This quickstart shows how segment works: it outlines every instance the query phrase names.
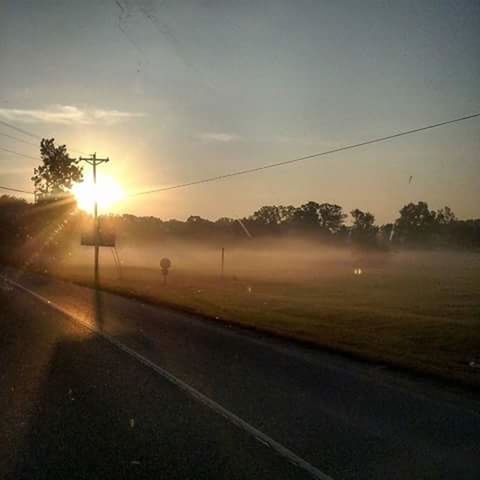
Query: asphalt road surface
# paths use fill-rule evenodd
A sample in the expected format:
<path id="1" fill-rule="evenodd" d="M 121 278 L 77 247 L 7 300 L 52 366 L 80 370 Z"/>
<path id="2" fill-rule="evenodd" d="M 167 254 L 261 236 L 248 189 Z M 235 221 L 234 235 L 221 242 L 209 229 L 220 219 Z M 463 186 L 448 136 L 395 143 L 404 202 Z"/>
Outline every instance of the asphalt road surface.
<path id="1" fill-rule="evenodd" d="M 0 280 L 0 478 L 24 479 L 51 478 L 155 478 L 176 479 L 219 478 L 422 479 L 480 479 L 480 400 L 473 394 L 389 371 L 380 365 L 367 364 L 185 314 L 40 276 L 7 269 L 2 273 L 17 283 L 17 287 Z"/>

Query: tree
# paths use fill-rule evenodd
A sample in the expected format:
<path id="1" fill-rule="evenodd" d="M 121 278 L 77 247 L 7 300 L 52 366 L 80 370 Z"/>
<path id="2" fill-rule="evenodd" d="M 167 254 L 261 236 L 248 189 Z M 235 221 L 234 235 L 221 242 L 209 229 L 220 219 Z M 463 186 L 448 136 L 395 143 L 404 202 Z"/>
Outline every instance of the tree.
<path id="1" fill-rule="evenodd" d="M 375 219 L 374 215 L 369 212 L 364 212 L 359 209 L 354 209 L 350 213 L 354 220 L 352 229 L 359 231 L 367 231 L 375 229 L 374 224 Z"/>
<path id="2" fill-rule="evenodd" d="M 435 236 L 435 243 L 444 247 L 451 246 L 455 245 L 457 242 L 455 236 L 455 227 L 458 222 L 456 217 L 454 213 L 450 207 L 446 206 L 436 211 L 436 215 Z"/>
<path id="3" fill-rule="evenodd" d="M 0 195 L 0 256 L 8 258 L 12 253 L 12 248 L 23 242 L 27 235 L 27 222 L 25 218 L 30 206 L 25 200 L 8 195 Z"/>
<path id="4" fill-rule="evenodd" d="M 34 176 L 31 178 L 35 187 L 35 191 L 39 196 L 40 199 L 57 199 L 62 196 L 77 182 L 81 182 L 83 179 L 82 169 L 79 165 L 79 161 L 73 158 L 70 158 L 65 145 L 55 146 L 53 137 L 52 139 L 41 139 L 40 150 L 42 164 L 38 167 L 34 169 Z"/>
<path id="5" fill-rule="evenodd" d="M 305 227 L 317 227 L 319 223 L 318 209 L 320 205 L 316 202 L 310 201 L 296 209 L 294 213 L 293 220 L 296 226 Z"/>
<path id="6" fill-rule="evenodd" d="M 351 230 L 353 239 L 362 243 L 370 243 L 374 238 L 377 233 L 378 229 L 379 228 L 374 225 L 375 219 L 374 215 L 369 212 L 364 212 L 358 209 L 355 209 L 350 212 L 354 220 Z"/>
<path id="7" fill-rule="evenodd" d="M 314 227 L 318 228 L 325 233 L 333 234 L 338 232 L 342 226 L 346 217 L 340 205 L 325 203 L 319 204 L 316 202 L 310 201 L 296 209 L 293 215 L 293 222 L 298 226 L 311 228 Z"/>
<path id="8" fill-rule="evenodd" d="M 411 203 L 404 206 L 400 211 L 400 216 L 395 223 L 395 230 L 403 240 L 411 241 L 424 241 L 430 238 L 430 236 L 436 224 L 436 212 L 432 210 L 429 210 L 428 204 L 420 200 L 417 204 Z"/>
<path id="9" fill-rule="evenodd" d="M 442 209 L 437 210 L 436 216 L 436 220 L 438 224 L 443 225 L 447 225 L 451 224 L 457 220 L 457 219 L 454 213 L 450 207 L 446 206 Z"/>
<path id="10" fill-rule="evenodd" d="M 250 218 L 256 223 L 267 226 L 276 225 L 281 224 L 281 215 L 278 206 L 263 206 L 258 210 L 254 212 Z"/>
<path id="11" fill-rule="evenodd" d="M 235 221 L 235 219 L 228 217 L 219 217 L 215 222 L 215 224 L 221 227 L 229 227 L 233 225 Z"/>
<path id="12" fill-rule="evenodd" d="M 341 228 L 347 215 L 343 213 L 343 210 L 341 206 L 334 204 L 324 203 L 319 206 L 317 212 L 318 212 L 319 224 L 322 229 L 329 232 L 333 234 L 338 232 Z"/>
<path id="13" fill-rule="evenodd" d="M 383 243 L 386 244 L 392 242 L 394 238 L 395 230 L 394 223 L 388 223 L 383 225 L 379 228 L 380 236 L 381 238 Z"/>
<path id="14" fill-rule="evenodd" d="M 196 215 L 192 215 L 187 218 L 187 224 L 204 225 L 208 225 L 212 223 L 208 220 Z"/>
<path id="15" fill-rule="evenodd" d="M 262 225 L 269 225 L 267 226 L 289 223 L 293 217 L 296 210 L 292 205 L 286 206 L 281 205 L 277 206 L 273 205 L 274 206 L 263 206 L 258 210 L 254 212 L 250 219 L 251 220 Z"/>
<path id="16" fill-rule="evenodd" d="M 280 220 L 282 224 L 290 224 L 292 221 L 294 217 L 296 209 L 294 206 L 290 205 L 284 206 L 282 205 L 278 206 Z"/>

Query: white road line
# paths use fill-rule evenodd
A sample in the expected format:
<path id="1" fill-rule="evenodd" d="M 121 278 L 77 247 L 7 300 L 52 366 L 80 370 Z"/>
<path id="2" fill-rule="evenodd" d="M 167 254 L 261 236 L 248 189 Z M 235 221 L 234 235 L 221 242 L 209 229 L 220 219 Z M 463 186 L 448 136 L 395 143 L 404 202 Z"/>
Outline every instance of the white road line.
<path id="1" fill-rule="evenodd" d="M 309 473 L 314 478 L 321 480 L 333 480 L 332 478 L 287 448 L 247 422 L 172 374 L 134 350 L 99 329 L 95 326 L 85 321 L 75 317 L 60 306 L 37 293 L 9 278 L 4 276 L 4 279 L 19 289 L 28 293 L 43 303 L 56 310 L 100 336 L 116 347 L 150 368 L 180 389 L 236 426 L 251 435 L 254 439 L 273 450 L 293 464 Z"/>

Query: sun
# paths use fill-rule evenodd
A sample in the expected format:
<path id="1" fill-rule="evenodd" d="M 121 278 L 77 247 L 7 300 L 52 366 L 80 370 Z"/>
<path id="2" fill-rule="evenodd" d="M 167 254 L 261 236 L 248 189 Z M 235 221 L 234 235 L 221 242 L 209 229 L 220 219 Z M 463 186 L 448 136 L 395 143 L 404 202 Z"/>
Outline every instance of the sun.
<path id="1" fill-rule="evenodd" d="M 119 183 L 116 180 L 109 176 L 101 175 L 97 175 L 97 183 L 95 187 L 92 178 L 86 178 L 83 182 L 75 184 L 71 190 L 75 197 L 79 208 L 89 213 L 93 213 L 95 200 L 97 201 L 99 211 L 103 213 L 107 212 L 114 204 L 122 199 L 125 195 L 123 190 Z"/>

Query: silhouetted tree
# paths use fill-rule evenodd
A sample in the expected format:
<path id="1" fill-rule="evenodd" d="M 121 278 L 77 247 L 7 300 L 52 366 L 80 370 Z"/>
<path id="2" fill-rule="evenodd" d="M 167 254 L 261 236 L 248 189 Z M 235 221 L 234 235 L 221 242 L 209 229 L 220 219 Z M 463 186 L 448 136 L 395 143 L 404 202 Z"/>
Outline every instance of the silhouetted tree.
<path id="1" fill-rule="evenodd" d="M 8 254 L 8 250 L 18 245 L 24 241 L 27 235 L 26 222 L 23 220 L 29 208 L 29 204 L 24 200 L 8 195 L 2 195 L 0 198 L 0 251 L 2 255 Z"/>
<path id="2" fill-rule="evenodd" d="M 290 205 L 285 206 L 281 205 L 279 207 L 278 205 L 279 214 L 281 221 L 282 224 L 290 224 L 292 221 L 294 217 L 296 209 L 294 206 Z"/>
<path id="3" fill-rule="evenodd" d="M 341 206 L 334 204 L 324 203 L 318 206 L 318 215 L 320 228 L 333 234 L 339 231 L 342 226 L 347 215 L 343 213 L 343 210 Z"/>
<path id="4" fill-rule="evenodd" d="M 389 223 L 382 225 L 379 229 L 381 241 L 385 244 L 390 243 L 393 238 L 394 234 L 394 224 L 392 223 Z"/>
<path id="5" fill-rule="evenodd" d="M 319 204 L 316 202 L 310 201 L 295 210 L 292 216 L 292 222 L 295 227 L 305 229 L 305 228 L 311 231 L 317 229 L 325 234 L 334 234 L 338 232 L 342 226 L 347 215 L 344 214 L 341 206 L 334 204 L 325 203 Z"/>
<path id="6" fill-rule="evenodd" d="M 355 209 L 350 212 L 354 220 L 352 229 L 359 231 L 368 231 L 375 230 L 374 223 L 375 219 L 374 215 L 369 212 L 364 212 L 359 209 Z"/>
<path id="7" fill-rule="evenodd" d="M 449 246 L 460 245 L 459 238 L 455 238 L 455 230 L 454 226 L 457 221 L 455 214 L 450 207 L 446 206 L 444 208 L 437 210 L 435 221 L 435 234 L 432 243 L 438 246 L 442 246 L 446 247 Z"/>
<path id="8" fill-rule="evenodd" d="M 296 209 L 294 213 L 293 218 L 294 225 L 300 227 L 304 228 L 308 228 L 317 227 L 319 223 L 319 219 L 318 210 L 320 205 L 316 202 L 310 201 Z"/>
<path id="9" fill-rule="evenodd" d="M 270 226 L 276 226 L 289 223 L 294 216 L 296 209 L 292 205 L 286 206 L 281 205 L 277 206 L 273 205 L 274 206 L 262 206 L 259 210 L 255 211 L 253 215 L 248 219 L 259 225 Z"/>
<path id="10" fill-rule="evenodd" d="M 208 220 L 196 215 L 192 215 L 187 218 L 187 223 L 190 224 L 203 225 L 207 225 L 213 223 Z"/>
<path id="11" fill-rule="evenodd" d="M 452 233 L 452 235 L 455 240 L 456 245 L 461 247 L 470 249 L 473 248 L 480 248 L 480 219 L 471 219 L 467 220 L 458 220 L 454 222 L 449 225 L 449 229 Z"/>
<path id="12" fill-rule="evenodd" d="M 437 210 L 436 217 L 436 222 L 441 225 L 448 225 L 456 221 L 457 219 L 454 213 L 450 207 L 446 206 L 444 208 Z"/>
<path id="13" fill-rule="evenodd" d="M 216 225 L 221 226 L 230 227 L 235 221 L 235 219 L 227 217 L 221 217 L 215 221 Z"/>
<path id="14" fill-rule="evenodd" d="M 254 212 L 250 218 L 256 223 L 262 225 L 268 226 L 275 225 L 279 225 L 281 222 L 281 215 L 278 206 L 263 206 L 258 210 Z"/>
<path id="15" fill-rule="evenodd" d="M 368 244 L 372 244 L 373 245 L 375 237 L 378 231 L 378 227 L 374 226 L 375 219 L 374 215 L 369 212 L 364 212 L 359 209 L 355 209 L 350 212 L 353 219 L 353 224 L 351 228 L 352 236 L 353 240 L 365 245 Z"/>
<path id="16" fill-rule="evenodd" d="M 436 215 L 435 211 L 429 209 L 428 204 L 420 200 L 417 204 L 410 203 L 404 206 L 400 211 L 400 216 L 395 223 L 395 237 L 401 241 L 405 241 L 410 243 L 421 242 L 425 242 L 431 239 L 431 235 L 434 231 L 434 228 L 436 224 Z"/>
<path id="17" fill-rule="evenodd" d="M 83 180 L 82 168 L 78 165 L 79 161 L 69 156 L 65 145 L 55 146 L 53 137 L 52 139 L 41 139 L 40 150 L 42 164 L 38 167 L 34 169 L 34 175 L 32 178 L 38 198 L 42 200 L 50 199 L 55 200 L 64 195 L 75 183 Z"/>

